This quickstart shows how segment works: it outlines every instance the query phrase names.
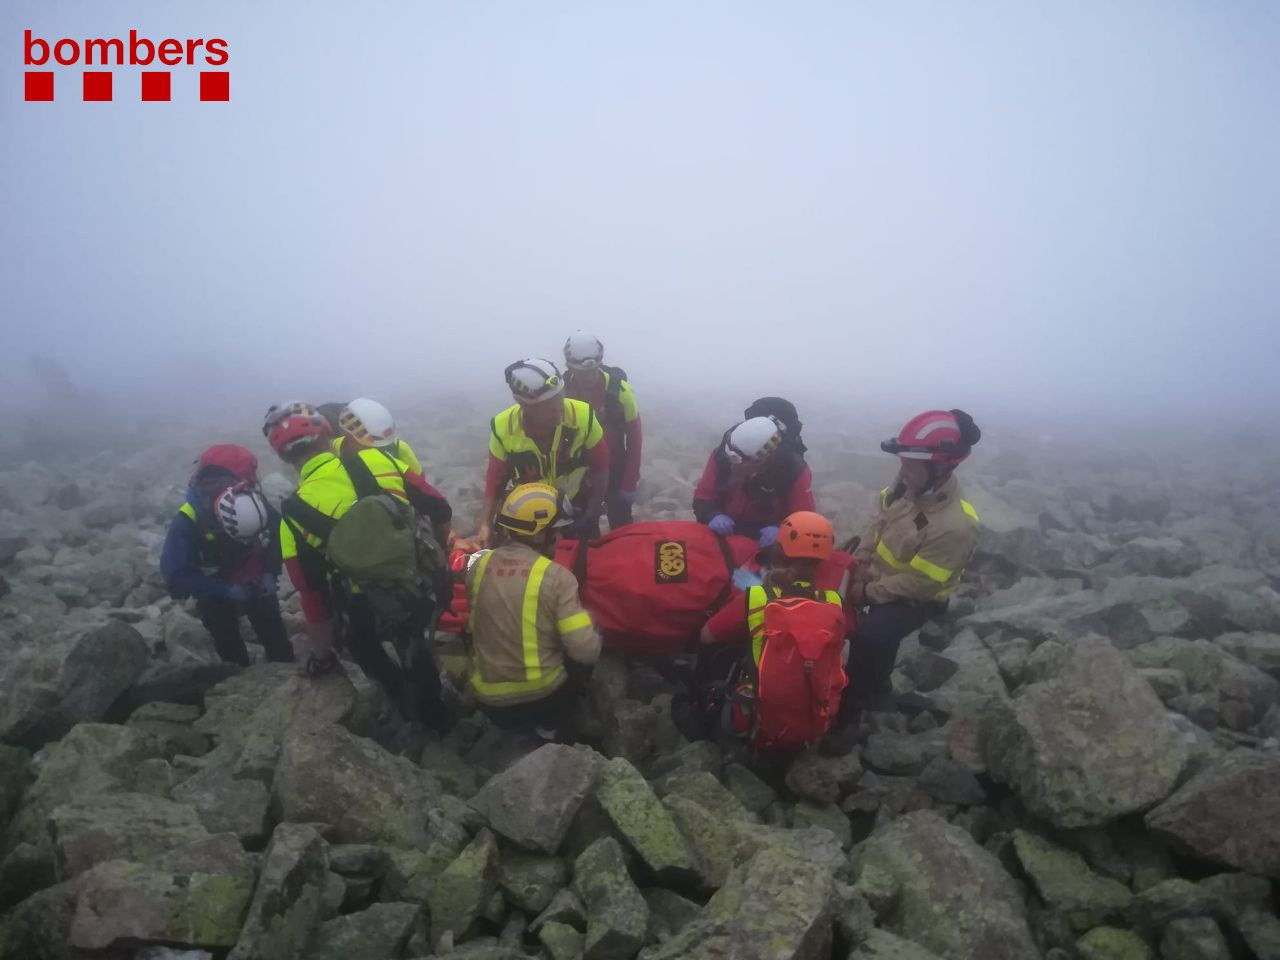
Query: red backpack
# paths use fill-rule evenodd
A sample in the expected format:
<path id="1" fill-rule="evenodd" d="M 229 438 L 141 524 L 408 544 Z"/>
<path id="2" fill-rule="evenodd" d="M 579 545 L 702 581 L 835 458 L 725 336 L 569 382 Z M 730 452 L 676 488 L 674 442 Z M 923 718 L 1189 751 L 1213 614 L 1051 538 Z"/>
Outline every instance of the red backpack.
<path id="1" fill-rule="evenodd" d="M 828 731 L 837 714 L 841 695 L 848 681 L 842 662 L 846 620 L 840 605 L 807 597 L 787 597 L 769 600 L 764 611 L 764 643 L 756 679 L 750 737 L 755 747 L 767 750 L 798 750 L 822 737 Z"/>

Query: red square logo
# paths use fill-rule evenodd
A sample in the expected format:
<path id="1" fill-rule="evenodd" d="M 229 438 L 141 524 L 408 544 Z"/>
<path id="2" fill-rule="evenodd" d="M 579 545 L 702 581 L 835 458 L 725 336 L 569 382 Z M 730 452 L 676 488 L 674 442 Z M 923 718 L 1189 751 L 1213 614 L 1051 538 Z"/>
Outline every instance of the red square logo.
<path id="1" fill-rule="evenodd" d="M 54 75 L 52 71 L 30 71 L 25 73 L 24 83 L 25 87 L 25 101 L 54 101 Z"/>
<path id="2" fill-rule="evenodd" d="M 171 74 L 167 71 L 142 71 L 141 76 L 141 101 L 171 101 Z"/>
<path id="3" fill-rule="evenodd" d="M 199 82 L 199 100 L 204 101 L 229 101 L 229 72 L 223 71 L 201 71 Z"/>
<path id="4" fill-rule="evenodd" d="M 112 72 L 91 72 L 85 71 L 83 75 L 83 101 L 112 101 Z"/>

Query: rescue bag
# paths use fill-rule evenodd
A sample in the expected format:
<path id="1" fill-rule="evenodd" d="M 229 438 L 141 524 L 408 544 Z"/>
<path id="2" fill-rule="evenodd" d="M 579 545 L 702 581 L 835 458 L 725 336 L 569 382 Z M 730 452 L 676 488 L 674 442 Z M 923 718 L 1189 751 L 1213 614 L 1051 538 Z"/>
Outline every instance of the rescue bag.
<path id="1" fill-rule="evenodd" d="M 740 684 L 733 698 L 743 705 L 750 720 L 749 737 L 751 744 L 760 750 L 795 751 L 820 739 L 829 730 L 838 712 L 841 693 L 849 681 L 842 665 L 846 620 L 839 605 L 807 597 L 786 597 L 768 600 L 764 612 L 764 642 L 752 689 L 750 683 Z"/>
<path id="2" fill-rule="evenodd" d="M 428 522 L 407 503 L 380 486 L 361 457 L 356 455 L 339 457 L 357 493 L 357 501 L 338 519 L 329 518 L 294 494 L 281 504 L 285 517 L 324 540 L 324 552 L 330 566 L 367 596 L 378 615 L 391 627 L 411 623 L 426 625 L 434 613 L 448 602 L 450 588 L 447 559 Z"/>
<path id="3" fill-rule="evenodd" d="M 555 560 L 575 572 L 579 585 L 581 599 L 609 648 L 626 653 L 667 655 L 690 651 L 707 619 L 733 594 L 732 574 L 735 568 L 751 560 L 758 548 L 754 540 L 744 537 L 720 537 L 704 525 L 691 521 L 661 521 L 630 524 L 591 542 L 559 541 Z"/>

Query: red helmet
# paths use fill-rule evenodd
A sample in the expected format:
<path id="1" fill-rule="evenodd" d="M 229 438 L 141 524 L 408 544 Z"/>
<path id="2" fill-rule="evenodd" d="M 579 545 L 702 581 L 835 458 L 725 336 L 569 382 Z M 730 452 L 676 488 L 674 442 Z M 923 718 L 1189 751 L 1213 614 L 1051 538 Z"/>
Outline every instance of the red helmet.
<path id="1" fill-rule="evenodd" d="M 271 446 L 280 456 L 287 456 L 300 446 L 330 434 L 329 426 L 326 420 L 317 414 L 294 414 L 278 420 L 270 427 L 268 439 Z"/>
<path id="2" fill-rule="evenodd" d="M 957 465 L 967 458 L 973 445 L 977 443 L 981 433 L 969 415 L 961 410 L 928 410 L 910 419 L 897 436 L 881 443 L 881 450 L 908 459 L 924 460 L 953 465 Z"/>

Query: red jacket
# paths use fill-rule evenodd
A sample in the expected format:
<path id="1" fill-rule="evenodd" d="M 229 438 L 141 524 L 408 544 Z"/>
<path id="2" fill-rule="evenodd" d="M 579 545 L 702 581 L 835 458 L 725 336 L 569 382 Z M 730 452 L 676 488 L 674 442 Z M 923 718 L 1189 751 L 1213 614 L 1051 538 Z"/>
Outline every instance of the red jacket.
<path id="1" fill-rule="evenodd" d="M 707 523 L 717 514 L 727 514 L 736 522 L 735 533 L 755 538 L 762 527 L 779 525 L 786 516 L 797 511 L 812 511 L 816 509 L 811 487 L 812 477 L 810 468 L 801 460 L 794 461 L 793 467 L 785 472 L 767 469 L 740 486 L 729 487 L 722 483 L 724 467 L 713 452 L 695 489 L 693 506 L 698 522 Z"/>

